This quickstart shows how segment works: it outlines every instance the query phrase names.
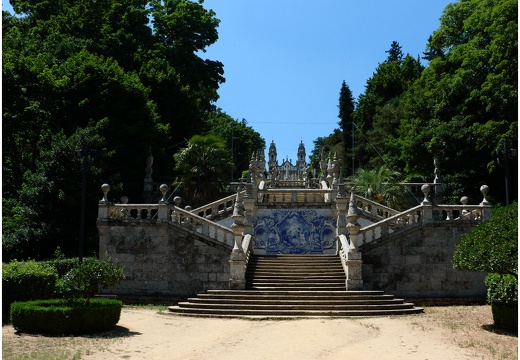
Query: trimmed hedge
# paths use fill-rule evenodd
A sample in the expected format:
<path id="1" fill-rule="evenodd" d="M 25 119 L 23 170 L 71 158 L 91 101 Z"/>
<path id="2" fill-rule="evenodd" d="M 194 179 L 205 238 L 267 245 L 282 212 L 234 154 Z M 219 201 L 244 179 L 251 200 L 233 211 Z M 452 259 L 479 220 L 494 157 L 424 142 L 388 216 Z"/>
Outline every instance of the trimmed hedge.
<path id="1" fill-rule="evenodd" d="M 118 300 L 98 298 L 92 299 L 86 305 L 86 299 L 61 299 L 39 300 L 24 302 L 14 302 L 11 306 L 11 320 L 14 328 L 21 332 L 34 333 L 69 334 L 74 334 L 109 330 L 115 326 L 120 318 L 122 306 L 122 302 Z"/>
<path id="2" fill-rule="evenodd" d="M 2 288 L 3 292 L 2 299 L 2 318 L 5 323 L 9 318 L 9 311 L 11 303 L 15 301 L 23 301 L 39 299 L 49 299 L 54 297 L 56 282 L 58 275 L 56 269 L 52 266 L 46 263 L 31 261 L 26 261 L 22 262 L 14 261 L 6 264 L 2 264 Z"/>
<path id="3" fill-rule="evenodd" d="M 518 282 L 516 278 L 511 275 L 489 274 L 484 281 L 488 289 L 488 302 L 492 307 L 492 311 L 494 322 L 496 327 L 505 330 L 512 331 L 516 331 L 518 327 Z"/>

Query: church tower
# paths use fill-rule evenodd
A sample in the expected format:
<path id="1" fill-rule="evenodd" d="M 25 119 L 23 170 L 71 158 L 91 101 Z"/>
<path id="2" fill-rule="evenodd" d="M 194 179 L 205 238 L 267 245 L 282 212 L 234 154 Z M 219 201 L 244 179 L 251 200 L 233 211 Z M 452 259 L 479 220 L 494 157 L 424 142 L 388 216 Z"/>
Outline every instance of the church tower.
<path id="1" fill-rule="evenodd" d="M 273 139 L 273 141 L 270 145 L 268 154 L 269 158 L 268 162 L 269 172 L 269 173 L 273 174 L 275 170 L 276 170 L 278 166 L 277 155 L 276 146 Z"/>
<path id="2" fill-rule="evenodd" d="M 303 170 L 306 166 L 306 162 L 305 157 L 306 159 L 306 153 L 304 145 L 302 141 L 301 141 L 298 148 L 297 156 L 297 160 L 296 165 L 298 169 L 302 169 Z"/>

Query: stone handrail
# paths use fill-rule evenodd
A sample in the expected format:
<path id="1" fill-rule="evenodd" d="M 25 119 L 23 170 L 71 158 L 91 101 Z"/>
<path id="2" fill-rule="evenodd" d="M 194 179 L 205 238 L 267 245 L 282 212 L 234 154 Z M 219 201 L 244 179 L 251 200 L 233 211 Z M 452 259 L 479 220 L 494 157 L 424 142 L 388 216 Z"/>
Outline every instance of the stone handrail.
<path id="1" fill-rule="evenodd" d="M 369 214 L 376 219 L 384 219 L 395 215 L 400 213 L 396 210 L 378 203 L 363 197 L 359 195 L 355 195 L 356 204 L 358 209 L 362 212 Z"/>
<path id="2" fill-rule="evenodd" d="M 102 216 L 102 208 L 100 208 L 100 215 L 98 216 L 100 220 L 114 220 L 125 223 L 140 222 L 145 222 L 152 223 L 157 222 L 178 224 L 186 228 L 232 248 L 234 244 L 233 232 L 229 229 L 219 224 L 206 219 L 191 212 L 169 204 L 160 204 L 156 205 L 144 204 L 106 204 L 106 216 Z"/>
<path id="3" fill-rule="evenodd" d="M 213 220 L 218 218 L 220 220 L 229 216 L 232 214 L 233 209 L 236 198 L 236 194 L 232 194 L 232 195 L 216 201 L 212 203 L 199 207 L 190 211 L 193 213 L 205 218 L 209 220 Z M 243 190 L 241 194 L 245 194 L 245 190 Z"/>
<path id="4" fill-rule="evenodd" d="M 234 235 L 232 230 L 193 213 L 193 212 L 185 210 L 175 206 L 169 205 L 169 210 L 172 223 L 178 224 L 200 234 L 222 243 L 232 248 L 234 244 Z"/>
<path id="5" fill-rule="evenodd" d="M 463 221 L 482 222 L 485 218 L 483 205 L 444 205 L 434 206 L 422 204 L 405 211 L 397 214 L 383 220 L 360 229 L 359 234 L 360 245 L 364 245 L 371 242 L 379 239 L 398 230 L 412 225 L 419 224 L 431 223 L 435 221 L 453 221 L 451 222 Z"/>
<path id="6" fill-rule="evenodd" d="M 151 204 L 117 204 L 113 205 L 108 205 L 108 218 L 114 220 L 129 222 L 151 222 L 156 216 L 158 212 L 159 206 Z"/>
<path id="7" fill-rule="evenodd" d="M 434 211 L 437 211 L 437 214 L 434 213 L 434 219 L 440 218 L 440 219 L 448 221 L 453 220 L 459 221 L 472 220 L 478 221 L 482 220 L 483 213 L 482 211 L 482 207 L 478 205 L 471 206 L 465 205 L 439 205 L 434 207 Z"/>
<path id="8" fill-rule="evenodd" d="M 419 205 L 404 212 L 394 215 L 383 220 L 360 229 L 359 232 L 359 244 L 364 245 L 369 242 L 374 241 L 392 232 L 397 228 L 401 228 L 410 225 L 419 223 L 421 219 L 421 209 L 424 205 Z"/>
<path id="9" fill-rule="evenodd" d="M 324 204 L 331 196 L 333 190 L 323 189 L 300 189 L 296 190 L 292 189 L 291 190 L 277 189 L 258 190 L 258 203 L 283 204 L 308 203 L 315 204 L 319 203 Z"/>

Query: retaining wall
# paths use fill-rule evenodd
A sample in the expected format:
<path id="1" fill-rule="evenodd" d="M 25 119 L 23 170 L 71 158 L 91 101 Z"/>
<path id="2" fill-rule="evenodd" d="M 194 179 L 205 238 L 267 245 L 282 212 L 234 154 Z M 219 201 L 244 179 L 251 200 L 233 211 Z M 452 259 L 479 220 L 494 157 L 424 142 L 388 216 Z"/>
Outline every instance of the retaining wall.
<path id="1" fill-rule="evenodd" d="M 230 277 L 229 260 L 231 249 L 202 241 L 195 235 L 186 231 L 180 226 L 176 226 L 166 223 L 124 223 L 113 226 L 98 223 L 98 228 L 100 236 L 100 258 L 107 256 L 124 268 L 126 279 L 117 286 L 102 290 L 100 294 L 106 294 L 126 296 L 161 296 L 181 298 L 191 296 L 209 289 L 227 289 Z"/>
<path id="2" fill-rule="evenodd" d="M 486 288 L 484 284 L 485 273 L 455 270 L 452 264 L 453 254 L 462 236 L 473 228 L 473 225 L 442 222 L 442 226 L 439 224 L 423 225 L 406 234 L 389 238 L 380 243 L 364 246 L 362 251 L 364 289 L 381 290 L 400 297 L 429 299 L 449 298 L 486 299 Z"/>

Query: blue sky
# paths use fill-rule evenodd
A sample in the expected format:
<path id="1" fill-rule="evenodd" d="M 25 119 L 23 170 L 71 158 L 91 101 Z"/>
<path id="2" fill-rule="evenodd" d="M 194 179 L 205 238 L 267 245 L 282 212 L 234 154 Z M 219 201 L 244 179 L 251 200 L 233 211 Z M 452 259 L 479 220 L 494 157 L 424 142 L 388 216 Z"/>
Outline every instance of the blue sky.
<path id="1" fill-rule="evenodd" d="M 415 57 L 422 56 L 428 38 L 440 25 L 439 19 L 445 6 L 454 1 L 398 0 L 391 1 L 371 0 L 325 0 L 321 1 L 299 0 L 270 0 L 256 1 L 234 0 L 205 0 L 204 7 L 214 10 L 221 21 L 219 28 L 219 40 L 201 56 L 220 61 L 224 64 L 226 82 L 219 89 L 220 98 L 216 105 L 234 118 L 240 119 L 245 118 L 249 124 L 264 137 L 268 148 L 272 140 L 276 142 L 279 161 L 287 156 L 295 162 L 298 145 L 302 140 L 309 156 L 317 137 L 329 135 L 338 125 L 338 101 L 341 84 L 344 79 L 356 98 L 364 91 L 367 79 L 371 77 L 379 64 L 385 60 L 392 41 L 398 41 L 404 53 L 408 53 Z"/>
<path id="2" fill-rule="evenodd" d="M 295 160 L 299 142 L 304 141 L 308 156 L 314 147 L 313 142 L 317 137 L 329 135 L 338 125 L 338 101 L 341 84 L 344 79 L 356 98 L 363 92 L 367 79 L 371 77 L 379 63 L 385 60 L 392 41 L 398 41 L 404 53 L 408 53 L 415 57 L 422 56 L 428 38 L 439 26 L 439 19 L 445 6 L 453 1 L 441 0 L 356 0 L 326 0 L 320 1 L 298 0 L 205 0 L 204 7 L 215 11 L 217 18 L 221 20 L 219 28 L 219 40 L 200 56 L 223 62 L 226 82 L 219 87 L 220 98 L 216 105 L 231 116 L 240 120 L 244 118 L 266 141 L 267 148 L 273 139 L 276 143 L 279 160 L 286 157 Z M 4 1 L 2 5 L 3 9 L 12 11 L 10 5 Z"/>

